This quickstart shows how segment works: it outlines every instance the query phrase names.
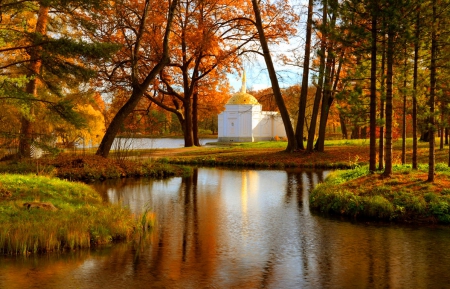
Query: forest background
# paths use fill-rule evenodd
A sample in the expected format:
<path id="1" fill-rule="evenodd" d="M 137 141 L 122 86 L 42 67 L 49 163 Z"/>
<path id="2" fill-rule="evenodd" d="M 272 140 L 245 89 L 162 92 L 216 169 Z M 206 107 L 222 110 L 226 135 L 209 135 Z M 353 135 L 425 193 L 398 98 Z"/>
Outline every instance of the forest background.
<path id="1" fill-rule="evenodd" d="M 241 72 L 244 64 L 253 61 L 255 54 L 264 57 L 272 88 L 253 92 L 265 110 L 279 110 L 285 123 L 288 139 L 286 150 L 293 153 L 301 151 L 323 151 L 325 138 L 370 138 L 370 170 L 383 169 L 386 177 L 392 173 L 392 144 L 397 139 L 402 139 L 402 163 L 406 162 L 406 137 L 413 137 L 413 168 L 417 168 L 417 139 L 429 142 L 429 182 L 434 180 L 436 133 L 440 136 L 440 149 L 448 142 L 449 102 L 448 84 L 449 0 L 351 0 L 345 1 L 329 0 L 301 2 L 288 1 L 210 0 L 133 1 L 3 0 L 0 4 L 0 143 L 4 154 L 13 154 L 18 157 L 31 157 L 36 146 L 52 152 L 59 147 L 70 147 L 80 141 L 99 145 L 97 155 L 108 157 L 115 136 L 149 135 L 154 136 L 183 135 L 186 147 L 199 145 L 199 135 L 217 133 L 217 117 L 232 93 L 227 75 Z M 299 71 L 298 84 L 281 88 L 274 66 L 277 61 Z M 300 44 L 283 53 L 272 53 L 290 41 Z"/>

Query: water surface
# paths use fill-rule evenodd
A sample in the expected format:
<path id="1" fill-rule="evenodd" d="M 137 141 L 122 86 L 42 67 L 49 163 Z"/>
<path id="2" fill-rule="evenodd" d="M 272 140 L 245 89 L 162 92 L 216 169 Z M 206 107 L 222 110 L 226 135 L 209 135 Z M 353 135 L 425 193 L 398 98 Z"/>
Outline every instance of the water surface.
<path id="1" fill-rule="evenodd" d="M 149 239 L 140 245 L 122 244 L 107 248 L 28 258 L 4 258 L 0 260 L 0 288 L 367 288 L 446 288 L 450 279 L 450 255 L 447 248 L 450 243 L 450 231 L 446 226 L 422 227 L 349 221 L 323 217 L 310 213 L 308 206 L 309 188 L 325 177 L 328 172 L 319 172 L 292 170 L 231 170 L 212 168 L 199 168 L 192 177 L 163 180 L 122 180 L 95 185 L 97 189 L 111 202 L 118 202 L 138 213 L 149 206 L 155 213 L 157 223 Z"/>

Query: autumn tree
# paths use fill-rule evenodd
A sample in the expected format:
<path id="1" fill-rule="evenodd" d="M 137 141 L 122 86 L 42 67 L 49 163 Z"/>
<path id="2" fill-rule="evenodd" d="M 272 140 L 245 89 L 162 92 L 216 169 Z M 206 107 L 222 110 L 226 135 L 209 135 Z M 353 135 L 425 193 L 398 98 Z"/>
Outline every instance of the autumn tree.
<path id="1" fill-rule="evenodd" d="M 115 138 L 126 118 L 133 111 L 156 77 L 170 61 L 169 54 L 169 37 L 171 33 L 171 28 L 178 4 L 178 0 L 173 0 L 169 2 L 155 2 L 148 0 L 142 2 L 128 1 L 118 1 L 107 10 L 101 10 L 102 14 L 106 19 L 101 19 L 95 25 L 96 29 L 92 30 L 90 37 L 94 39 L 122 44 L 122 48 L 113 58 L 110 62 L 106 62 L 103 66 L 99 68 L 103 76 L 102 83 L 112 90 L 116 87 L 123 87 L 129 94 L 128 99 L 113 117 L 99 146 L 96 154 L 107 158 Z"/>
<path id="2" fill-rule="evenodd" d="M 263 53 L 264 59 L 267 67 L 273 90 L 276 102 L 278 107 L 285 127 L 286 133 L 288 140 L 286 151 L 292 152 L 298 148 L 297 143 L 291 121 L 287 109 L 285 105 L 279 85 L 276 73 L 271 56 L 261 16 L 261 11 L 257 0 L 252 0 L 252 2 L 255 18 L 255 25 L 258 31 L 259 37 L 260 42 Z"/>
<path id="3" fill-rule="evenodd" d="M 171 62 L 159 76 L 154 85 L 156 89 L 146 93 L 146 97 L 161 107 L 175 114 L 182 127 L 186 146 L 199 145 L 197 123 L 200 116 L 199 107 L 204 98 L 214 94 L 212 90 L 223 91 L 227 88 L 228 84 L 220 80 L 226 79 L 227 74 L 238 69 L 241 63 L 240 56 L 245 53 L 258 51 L 254 44 L 258 36 L 252 17 L 251 6 L 247 5 L 245 1 L 232 1 L 228 0 L 216 1 L 205 1 L 192 0 L 180 2 L 179 11 L 174 23 L 175 35 L 171 41 L 172 53 Z M 274 42 L 284 39 L 294 31 L 290 26 L 295 16 L 285 6 L 267 5 L 264 13 L 269 20 L 266 27 L 269 41 Z"/>

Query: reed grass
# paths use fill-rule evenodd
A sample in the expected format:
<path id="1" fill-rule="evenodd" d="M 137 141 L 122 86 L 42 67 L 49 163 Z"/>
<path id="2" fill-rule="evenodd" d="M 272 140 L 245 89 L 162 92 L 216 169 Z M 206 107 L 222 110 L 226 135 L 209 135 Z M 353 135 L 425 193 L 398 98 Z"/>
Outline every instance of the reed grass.
<path id="1" fill-rule="evenodd" d="M 0 197 L 0 254 L 24 254 L 58 251 L 67 249 L 72 250 L 110 243 L 117 240 L 131 240 L 138 224 L 137 219 L 128 209 L 116 205 L 105 203 L 97 192 L 87 185 L 80 183 L 75 183 L 47 177 L 27 175 L 14 175 L 6 174 L 0 176 L 0 186 L 2 193 Z M 52 211 L 37 208 L 27 209 L 22 203 L 35 201 L 52 203 L 58 210 Z"/>

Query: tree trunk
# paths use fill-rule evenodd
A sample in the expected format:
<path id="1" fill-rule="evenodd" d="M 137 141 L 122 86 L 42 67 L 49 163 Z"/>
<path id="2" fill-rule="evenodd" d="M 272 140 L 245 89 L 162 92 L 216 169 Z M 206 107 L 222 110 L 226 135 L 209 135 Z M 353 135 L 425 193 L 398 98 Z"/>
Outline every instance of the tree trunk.
<path id="1" fill-rule="evenodd" d="M 344 51 L 342 51 L 339 60 L 339 64 L 336 72 L 334 71 L 335 65 L 335 58 L 333 59 L 333 63 L 331 64 L 333 68 L 330 79 L 335 79 L 332 88 L 330 80 L 330 85 L 325 92 L 327 101 L 327 106 L 325 111 L 323 112 L 324 116 L 320 118 L 319 138 L 316 144 L 316 149 L 319 151 L 324 151 L 325 131 L 327 124 L 329 112 L 334 100 L 334 94 L 337 89 L 338 82 L 340 81 L 340 74 L 342 66 Z M 335 132 L 337 128 L 333 125 Z"/>
<path id="2" fill-rule="evenodd" d="M 386 40 L 385 33 L 383 32 L 382 45 L 381 69 L 381 87 L 380 92 L 381 90 L 380 103 L 380 119 L 384 121 L 385 115 L 385 75 L 386 53 Z M 379 157 L 378 170 L 384 170 L 384 152 L 385 124 L 380 124 L 379 143 Z M 383 16 L 383 31 L 384 31 L 385 22 L 385 18 Z"/>
<path id="3" fill-rule="evenodd" d="M 393 114 L 393 73 L 394 51 L 394 38 L 395 34 L 393 25 L 389 24 L 388 30 L 387 49 L 387 75 L 386 102 L 386 121 L 385 125 L 386 129 L 385 142 L 385 168 L 383 176 L 390 177 L 392 173 L 392 136 Z"/>
<path id="4" fill-rule="evenodd" d="M 97 150 L 96 154 L 106 158 L 109 154 L 113 142 L 119 130 L 125 119 L 134 109 L 153 80 L 169 62 L 169 39 L 171 27 L 177 5 L 178 0 L 173 0 L 170 6 L 163 43 L 163 52 L 160 60 L 149 73 L 141 84 L 138 83 L 138 69 L 137 65 L 138 59 L 134 58 L 132 60 L 132 83 L 133 81 L 132 90 L 132 94 L 125 104 L 121 107 L 116 115 L 115 115 L 107 129 L 105 134 Z M 140 39 L 142 37 L 150 5 L 149 1 L 146 1 L 142 18 L 141 16 L 140 30 L 136 42 L 133 54 L 136 58 L 140 48 Z"/>
<path id="5" fill-rule="evenodd" d="M 309 72 L 310 58 L 311 49 L 312 21 L 313 12 L 314 4 L 313 0 L 309 0 L 308 5 L 308 12 L 306 32 L 305 51 L 303 70 L 301 91 L 299 103 L 299 111 L 296 130 L 296 137 L 298 148 L 304 150 L 303 138 L 304 140 L 304 128 L 306 113 L 306 109 L 308 93 Z"/>
<path id="6" fill-rule="evenodd" d="M 440 144 L 439 149 L 442 150 L 444 149 L 444 141 L 445 135 L 444 137 L 444 132 L 445 114 L 446 116 L 445 109 L 445 103 L 446 102 L 442 101 L 440 103 L 440 123 L 439 130 Z"/>
<path id="7" fill-rule="evenodd" d="M 39 76 L 42 64 L 41 58 L 41 54 L 42 48 L 39 46 L 30 48 L 30 63 L 28 69 L 29 72 L 27 76 L 31 78 L 26 87 L 26 92 L 31 95 L 37 98 L 37 89 Z M 31 157 L 30 151 L 32 140 L 32 122 L 29 120 L 33 113 L 33 105 L 31 102 L 30 107 L 30 116 L 21 116 L 21 132 L 19 142 L 19 157 Z M 38 16 L 36 24 L 35 33 L 39 35 L 45 35 L 47 31 L 47 27 L 49 8 L 45 6 L 41 5 L 39 9 Z"/>
<path id="8" fill-rule="evenodd" d="M 197 91 L 193 93 L 193 98 L 192 117 L 192 125 L 193 137 L 194 145 L 196 146 L 200 146 L 199 138 L 198 133 L 198 93 Z"/>
<path id="9" fill-rule="evenodd" d="M 430 72 L 430 86 L 429 107 L 430 111 L 429 124 L 429 164 L 428 177 L 427 182 L 434 182 L 435 178 L 435 118 L 434 114 L 435 110 L 435 102 L 436 80 L 436 66 L 437 48 L 436 13 L 436 0 L 432 0 L 432 9 L 433 13 L 432 17 L 431 40 L 431 49 Z"/>
<path id="10" fill-rule="evenodd" d="M 403 165 L 407 164 L 406 163 L 406 113 L 407 97 L 406 93 L 407 83 L 407 78 L 406 80 L 407 74 L 407 59 L 406 57 L 407 53 L 406 48 L 405 46 L 405 51 L 404 70 L 403 91 L 403 101 L 402 130 L 402 151 L 401 160 Z"/>
<path id="11" fill-rule="evenodd" d="M 184 111 L 185 128 L 184 135 L 185 143 L 185 147 L 190 147 L 194 146 L 193 128 L 192 115 L 192 105 L 190 99 L 186 99 L 183 101 Z"/>
<path id="12" fill-rule="evenodd" d="M 332 92 L 332 88 L 335 69 L 335 58 L 333 48 L 333 43 L 330 41 L 327 46 L 327 58 L 326 65 L 325 78 L 324 82 L 325 84 L 323 94 L 321 110 L 319 126 L 318 139 L 316 143 L 315 150 L 322 152 L 324 151 L 324 144 L 326 131 L 326 127 L 330 108 L 333 102 Z M 333 13 L 332 18 L 330 24 L 330 29 L 334 29 L 336 20 L 336 13 Z"/>
<path id="13" fill-rule="evenodd" d="M 360 131 L 360 127 L 357 125 L 355 125 L 352 130 L 351 139 L 359 139 L 361 138 Z"/>
<path id="14" fill-rule="evenodd" d="M 377 33 L 378 35 L 377 26 L 377 12 L 378 8 L 377 1 L 374 1 L 371 13 L 372 13 L 371 34 L 372 38 L 371 43 L 371 66 L 370 89 L 370 138 L 369 161 L 369 171 L 373 173 L 376 169 L 376 101 L 377 95 L 376 83 L 377 79 L 376 75 L 377 65 Z"/>
<path id="15" fill-rule="evenodd" d="M 419 48 L 420 26 L 420 8 L 417 12 L 416 21 L 415 31 L 414 50 L 414 61 L 413 84 L 413 95 L 412 114 L 412 118 L 413 140 L 412 163 L 412 169 L 418 169 L 417 156 L 418 147 L 417 138 L 417 94 L 418 72 Z"/>
<path id="16" fill-rule="evenodd" d="M 448 142 L 449 130 L 447 126 L 444 130 L 445 140 L 445 145 L 446 145 L 450 144 Z"/>
<path id="17" fill-rule="evenodd" d="M 325 60 L 326 40 L 326 36 L 324 31 L 322 31 L 320 58 L 319 76 L 318 81 L 316 93 L 314 101 L 313 108 L 310 125 L 308 136 L 307 148 L 307 152 L 313 152 L 314 139 L 319 108 L 320 103 L 322 98 L 324 77 L 325 67 Z M 327 9 L 328 5 L 327 0 L 323 0 L 323 16 L 322 23 L 323 27 L 327 27 L 327 20 L 328 14 Z"/>
<path id="18" fill-rule="evenodd" d="M 342 137 L 345 139 L 348 139 L 348 134 L 346 125 L 345 120 L 339 112 L 339 117 L 341 128 Z"/>
<path id="19" fill-rule="evenodd" d="M 272 60 L 267 42 L 265 37 L 260 11 L 257 0 L 252 0 L 253 8 L 255 16 L 256 27 L 258 31 L 260 42 L 262 48 L 265 61 L 269 74 L 276 102 L 278 107 L 285 127 L 286 133 L 288 139 L 288 143 L 286 151 L 291 152 L 295 151 L 298 148 L 296 140 L 295 135 L 289 115 L 289 114 L 285 105 L 278 82 L 275 69 Z"/>

